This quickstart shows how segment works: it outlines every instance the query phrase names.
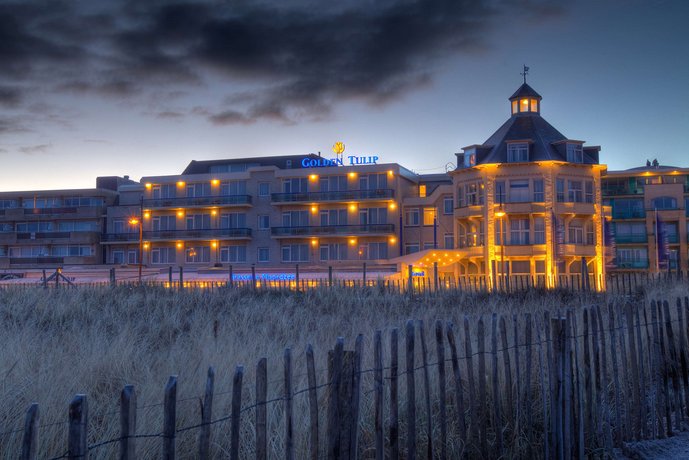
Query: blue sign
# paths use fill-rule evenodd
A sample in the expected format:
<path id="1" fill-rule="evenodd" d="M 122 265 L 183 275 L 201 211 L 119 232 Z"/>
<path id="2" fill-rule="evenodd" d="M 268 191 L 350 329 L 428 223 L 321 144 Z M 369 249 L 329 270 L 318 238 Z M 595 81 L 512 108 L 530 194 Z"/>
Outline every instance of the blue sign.
<path id="1" fill-rule="evenodd" d="M 341 157 L 329 159 L 325 158 L 317 158 L 307 157 L 302 159 L 301 164 L 302 168 L 334 167 L 343 166 L 348 166 L 365 165 L 376 164 L 380 157 L 376 156 L 353 156 L 351 155 L 346 157 L 347 161 L 346 161 Z"/>
<path id="2" fill-rule="evenodd" d="M 296 274 L 292 273 L 265 273 L 261 274 L 256 274 L 256 280 L 273 281 L 285 281 L 296 280 Z M 252 274 L 233 274 L 231 278 L 235 281 L 252 281 Z"/>

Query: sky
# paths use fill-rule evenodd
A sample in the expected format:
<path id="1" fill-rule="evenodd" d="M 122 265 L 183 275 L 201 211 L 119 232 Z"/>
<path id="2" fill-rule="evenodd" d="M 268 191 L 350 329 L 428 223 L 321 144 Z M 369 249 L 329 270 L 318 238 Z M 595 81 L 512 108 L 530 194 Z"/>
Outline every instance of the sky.
<path id="1" fill-rule="evenodd" d="M 661 164 L 689 167 L 689 27 L 689 2 L 681 0 L 488 0 L 342 0 L 336 3 L 319 0 L 146 1 L 0 0 L 0 191 L 95 187 L 96 176 L 127 175 L 136 180 L 145 176 L 179 174 L 191 160 L 327 153 L 336 141 L 344 142 L 349 155 L 378 155 L 380 162 L 397 163 L 419 173 L 443 172 L 454 165 L 456 152 L 466 145 L 482 143 L 510 116 L 508 97 L 522 84 L 522 66 L 529 66 L 528 83 L 543 96 L 541 115 L 567 137 L 601 146 L 601 160 L 611 170 L 640 166 L 656 157 Z"/>

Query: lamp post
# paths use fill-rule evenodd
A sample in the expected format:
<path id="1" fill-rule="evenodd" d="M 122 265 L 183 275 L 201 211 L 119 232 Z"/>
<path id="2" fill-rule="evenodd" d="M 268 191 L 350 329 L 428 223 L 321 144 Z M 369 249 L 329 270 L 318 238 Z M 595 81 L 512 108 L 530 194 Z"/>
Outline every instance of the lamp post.
<path id="1" fill-rule="evenodd" d="M 500 228 L 499 226 L 500 244 L 501 253 L 500 256 L 500 273 L 501 279 L 504 275 L 504 244 L 505 244 L 504 240 L 505 236 L 504 231 L 504 217 L 506 213 L 503 209 L 502 201 L 500 201 L 499 207 L 497 211 L 495 212 L 495 216 L 499 218 Z M 504 285 L 504 279 L 503 282 Z"/>
<path id="2" fill-rule="evenodd" d="M 140 285 L 142 282 L 142 277 L 143 255 L 143 196 L 140 202 L 140 207 L 139 218 L 134 217 L 129 220 L 130 225 L 138 225 L 139 231 L 139 244 L 138 277 L 138 281 Z"/>

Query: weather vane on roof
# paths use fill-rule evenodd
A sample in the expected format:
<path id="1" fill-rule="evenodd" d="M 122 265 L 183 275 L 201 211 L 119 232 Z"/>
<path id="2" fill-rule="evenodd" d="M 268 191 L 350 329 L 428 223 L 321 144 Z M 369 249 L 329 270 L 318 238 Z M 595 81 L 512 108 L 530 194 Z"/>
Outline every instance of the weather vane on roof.
<path id="1" fill-rule="evenodd" d="M 524 80 L 524 83 L 526 83 L 526 78 L 528 74 L 529 69 L 530 68 L 525 65 L 523 65 L 523 72 L 519 74 L 522 75 Z"/>

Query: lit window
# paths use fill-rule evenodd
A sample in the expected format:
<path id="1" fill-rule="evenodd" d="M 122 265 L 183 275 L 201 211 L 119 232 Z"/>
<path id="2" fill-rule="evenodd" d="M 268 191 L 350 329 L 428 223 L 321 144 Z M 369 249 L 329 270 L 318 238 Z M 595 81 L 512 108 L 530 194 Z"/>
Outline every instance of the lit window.
<path id="1" fill-rule="evenodd" d="M 531 111 L 534 112 L 538 112 L 538 100 L 534 98 L 533 98 L 529 101 L 531 101 Z"/>
<path id="2" fill-rule="evenodd" d="M 436 212 L 435 208 L 424 208 L 423 213 L 423 225 L 434 225 L 436 216 Z"/>
<path id="3" fill-rule="evenodd" d="M 419 187 L 419 197 L 423 198 L 426 197 L 426 185 L 424 184 L 420 184 Z"/>

